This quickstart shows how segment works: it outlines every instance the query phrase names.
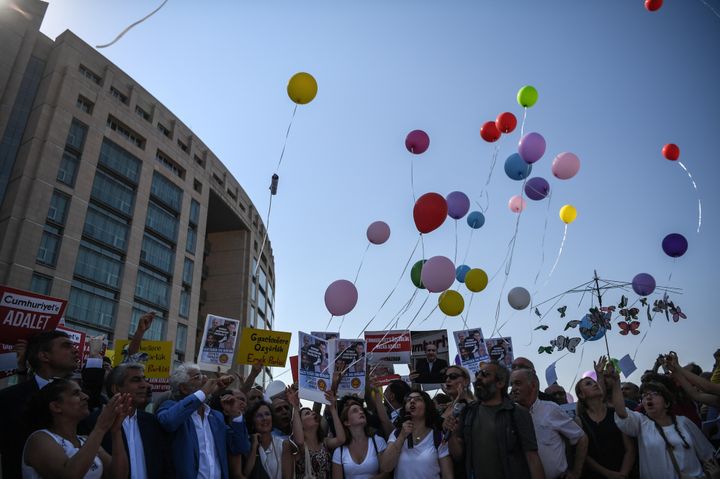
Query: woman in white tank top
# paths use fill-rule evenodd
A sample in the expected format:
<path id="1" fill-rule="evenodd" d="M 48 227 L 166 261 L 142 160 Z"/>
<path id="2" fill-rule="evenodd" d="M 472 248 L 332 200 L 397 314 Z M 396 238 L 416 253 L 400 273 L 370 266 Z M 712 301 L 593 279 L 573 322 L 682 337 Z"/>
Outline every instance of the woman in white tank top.
<path id="1" fill-rule="evenodd" d="M 87 400 L 88 396 L 83 393 L 76 382 L 58 378 L 44 387 L 31 400 L 29 406 L 29 417 L 35 424 L 37 430 L 28 439 L 23 450 L 22 471 L 24 479 L 67 477 L 82 477 L 86 479 L 113 478 L 126 479 L 129 472 L 128 460 L 122 436 L 122 421 L 131 410 L 132 404 L 130 395 L 117 395 L 110 400 L 99 415 L 96 425 L 89 436 L 77 436 L 76 431 L 79 422 L 89 415 Z M 100 445 L 103 437 L 109 430 L 112 435 L 112 458 Z"/>

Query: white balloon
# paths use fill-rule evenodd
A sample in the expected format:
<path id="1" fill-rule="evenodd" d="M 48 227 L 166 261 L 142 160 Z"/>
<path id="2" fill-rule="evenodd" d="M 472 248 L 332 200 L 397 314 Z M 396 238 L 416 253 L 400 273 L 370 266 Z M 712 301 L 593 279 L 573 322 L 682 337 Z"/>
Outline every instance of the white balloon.
<path id="1" fill-rule="evenodd" d="M 526 308 L 530 303 L 531 299 L 530 294 L 525 288 L 521 287 L 515 287 L 509 291 L 508 296 L 508 302 L 512 308 L 518 310 L 522 310 Z"/>

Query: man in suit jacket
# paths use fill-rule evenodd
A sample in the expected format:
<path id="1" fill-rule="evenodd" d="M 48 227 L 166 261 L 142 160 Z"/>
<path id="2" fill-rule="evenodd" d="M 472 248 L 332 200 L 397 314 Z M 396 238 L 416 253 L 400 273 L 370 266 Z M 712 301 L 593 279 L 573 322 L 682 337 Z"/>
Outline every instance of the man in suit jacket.
<path id="1" fill-rule="evenodd" d="M 448 366 L 448 362 L 443 359 L 437 357 L 437 346 L 432 343 L 427 343 L 425 347 L 426 359 L 419 359 L 417 364 L 415 372 L 417 375 L 413 382 L 428 384 L 440 384 L 445 382 L 444 371 Z"/>
<path id="2" fill-rule="evenodd" d="M 129 462 L 129 478 L 138 479 L 170 478 L 174 476 L 170 459 L 169 438 L 154 415 L 143 411 L 150 399 L 147 393 L 150 387 L 144 376 L 144 365 L 137 363 L 123 363 L 113 369 L 107 380 L 107 395 L 110 397 L 118 393 L 126 393 L 131 395 L 134 409 L 122 422 L 122 436 Z M 81 423 L 79 429 L 82 434 L 89 434 L 94 427 L 101 410 L 97 410 Z M 102 446 L 106 451 L 112 451 L 112 435 L 108 433 L 103 437 Z"/>
<path id="3" fill-rule="evenodd" d="M 177 479 L 194 479 L 199 476 L 225 479 L 229 478 L 228 455 L 247 454 L 251 448 L 246 426 L 241 416 L 234 419 L 229 427 L 225 423 L 222 413 L 212 410 L 204 403 L 207 397 L 227 387 L 234 379 L 228 375 L 215 379 L 209 379 L 201 373 L 198 364 L 187 363 L 176 368 L 171 375 L 170 382 L 174 399 L 169 399 L 162 403 L 157 412 L 157 417 L 163 429 L 171 434 L 172 456 Z M 235 400 L 234 396 L 227 396 L 222 402 Z"/>

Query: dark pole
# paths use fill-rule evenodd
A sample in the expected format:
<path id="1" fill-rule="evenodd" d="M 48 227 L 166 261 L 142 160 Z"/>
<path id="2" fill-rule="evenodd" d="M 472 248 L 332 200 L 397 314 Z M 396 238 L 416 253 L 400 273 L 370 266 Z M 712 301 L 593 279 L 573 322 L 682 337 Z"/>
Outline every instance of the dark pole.
<path id="1" fill-rule="evenodd" d="M 594 278 L 599 306 L 599 308 L 602 308 L 602 296 L 601 291 L 599 287 L 599 280 L 596 269 L 594 271 Z M 606 346 L 608 361 L 610 360 L 611 356 L 610 357 L 609 346 L 607 336 L 607 328 L 606 328 L 603 320 L 602 326 L 605 331 L 604 338 Z M 599 312 L 602 314 L 602 311 Z"/>

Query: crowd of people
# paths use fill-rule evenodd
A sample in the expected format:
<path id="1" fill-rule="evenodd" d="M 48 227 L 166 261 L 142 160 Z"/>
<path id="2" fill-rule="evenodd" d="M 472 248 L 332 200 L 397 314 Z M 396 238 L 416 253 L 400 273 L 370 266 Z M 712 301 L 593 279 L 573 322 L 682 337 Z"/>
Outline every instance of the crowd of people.
<path id="1" fill-rule="evenodd" d="M 142 363 L 134 362 L 131 350 L 127 361 L 111 369 L 101 358 L 89 358 L 79 381 L 70 379 L 77 367 L 77 351 L 65 333 L 55 331 L 36 335 L 19 349 L 19 383 L 0 391 L 0 453 L 2 457 L 2 478 L 246 478 L 250 479 L 493 478 L 718 478 L 718 409 L 720 405 L 720 349 L 715 354 L 714 371 L 705 373 L 693 364 L 682 367 L 675 353 L 661 354 L 653 367 L 642 375 L 641 384 L 621 383 L 613 364 L 602 356 L 594 364 L 595 377 L 584 377 L 573 386 L 577 402 L 568 406 L 568 393 L 556 383 L 542 390 L 535 367 L 528 358 L 517 357 L 510 366 L 496 360 L 482 363 L 477 375 L 458 365 L 444 366 L 442 390 L 429 394 L 419 385 L 396 380 L 380 387 L 370 375 L 365 397 L 336 397 L 333 387 L 326 392 L 326 405 L 303 406 L 294 385 L 270 397 L 255 381 L 263 366 L 256 363 L 247 377 L 203 373 L 195 363 L 180 364 L 171 373 L 169 393 L 153 401 Z M 140 335 L 152 318 L 141 321 Z"/>

